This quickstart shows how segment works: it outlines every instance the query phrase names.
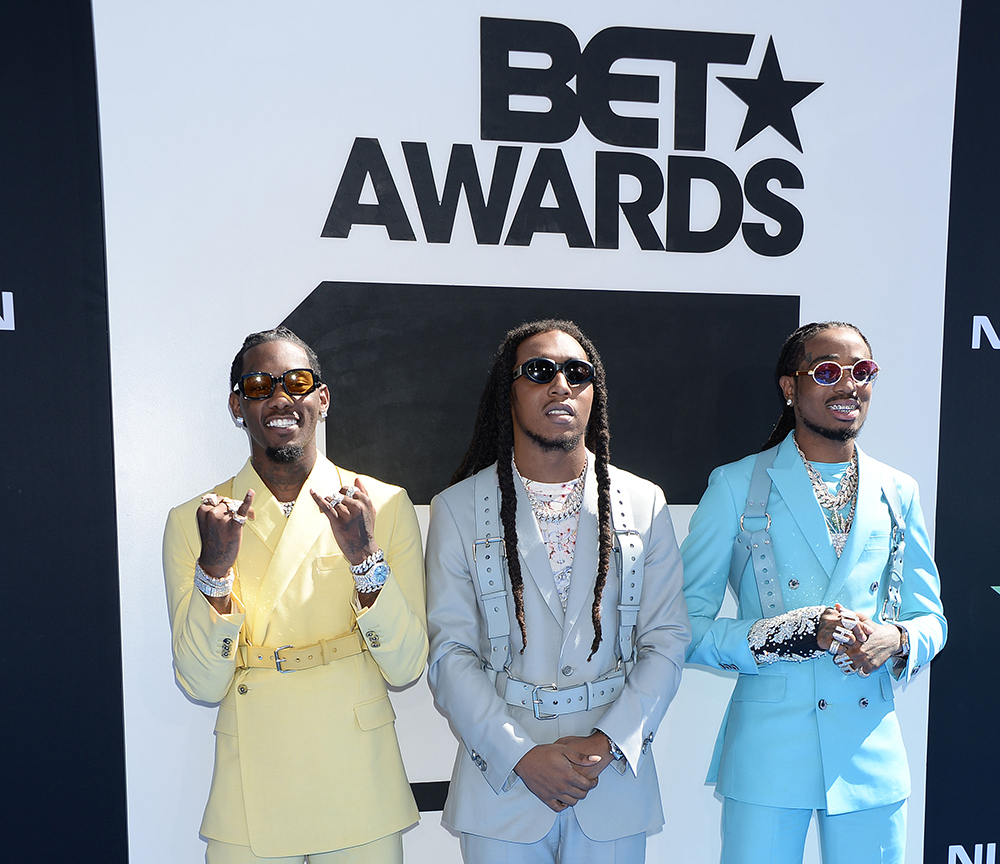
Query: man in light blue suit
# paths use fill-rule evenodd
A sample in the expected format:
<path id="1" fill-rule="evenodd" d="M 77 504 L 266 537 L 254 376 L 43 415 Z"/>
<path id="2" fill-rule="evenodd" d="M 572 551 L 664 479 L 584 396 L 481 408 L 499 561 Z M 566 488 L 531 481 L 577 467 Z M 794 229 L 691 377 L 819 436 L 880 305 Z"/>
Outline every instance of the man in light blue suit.
<path id="1" fill-rule="evenodd" d="M 866 417 L 878 368 L 866 338 L 851 324 L 828 322 L 801 326 L 787 339 L 776 368 L 776 382 L 786 407 L 762 453 L 714 470 L 682 547 L 686 596 L 693 632 L 688 661 L 740 672 L 719 736 L 709 776 L 723 797 L 723 864 L 800 863 L 812 811 L 817 812 L 825 864 L 904 862 L 905 802 L 910 790 L 909 773 L 893 702 L 892 677 L 906 681 L 933 658 L 947 639 L 938 580 L 914 479 L 865 455 L 854 443 Z M 717 618 L 729 582 L 739 600 L 736 618 Z"/>
<path id="2" fill-rule="evenodd" d="M 501 345 L 482 399 L 472 443 L 453 485 L 432 501 L 426 560 L 430 654 L 429 681 L 436 701 L 461 740 L 442 821 L 461 836 L 463 857 L 470 864 L 642 864 L 647 834 L 661 828 L 663 817 L 651 742 L 678 685 L 690 632 L 683 600 L 681 562 L 666 502 L 659 487 L 610 465 L 605 374 L 597 350 L 572 321 L 536 321 L 512 330 Z"/>

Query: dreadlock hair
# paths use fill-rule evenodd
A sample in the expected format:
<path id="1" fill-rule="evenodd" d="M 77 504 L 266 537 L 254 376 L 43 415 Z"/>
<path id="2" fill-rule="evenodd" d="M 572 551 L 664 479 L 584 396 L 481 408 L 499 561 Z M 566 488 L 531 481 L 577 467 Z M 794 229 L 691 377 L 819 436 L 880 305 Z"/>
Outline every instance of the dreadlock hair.
<path id="1" fill-rule="evenodd" d="M 322 383 L 322 374 L 319 360 L 314 350 L 297 335 L 289 329 L 284 327 L 279 327 L 274 329 L 253 333 L 247 336 L 232 362 L 230 377 L 230 392 L 235 388 L 243 374 L 243 364 L 246 353 L 253 348 L 263 343 L 281 341 L 288 342 L 302 348 L 305 352 L 317 383 Z"/>
<path id="2" fill-rule="evenodd" d="M 499 347 L 481 399 L 472 440 L 463 460 L 450 481 L 453 485 L 496 462 L 501 496 L 501 519 L 508 570 L 522 642 L 521 654 L 527 642 L 523 602 L 523 582 L 517 548 L 516 515 L 516 494 L 512 471 L 513 425 L 511 406 L 512 375 L 518 346 L 531 336 L 551 332 L 562 332 L 576 340 L 584 350 L 595 371 L 592 383 L 594 395 L 590 417 L 585 434 L 585 444 L 594 454 L 598 496 L 599 557 L 592 610 L 592 620 L 595 634 L 588 663 L 602 642 L 601 603 L 610 563 L 613 541 L 609 471 L 610 453 L 610 436 L 607 413 L 607 394 L 605 373 L 600 356 L 593 344 L 575 323 L 566 320 L 546 319 L 526 323 L 508 332 Z"/>
<path id="3" fill-rule="evenodd" d="M 774 379 L 783 407 L 782 412 L 769 437 L 760 450 L 766 450 L 781 442 L 795 426 L 794 406 L 788 405 L 780 385 L 780 378 L 787 376 L 793 376 L 803 362 L 805 355 L 805 342 L 828 329 L 845 328 L 855 331 L 865 343 L 871 355 L 871 345 L 859 328 L 851 323 L 838 321 L 826 321 L 809 323 L 800 327 L 788 336 L 782 348 L 775 370 Z"/>

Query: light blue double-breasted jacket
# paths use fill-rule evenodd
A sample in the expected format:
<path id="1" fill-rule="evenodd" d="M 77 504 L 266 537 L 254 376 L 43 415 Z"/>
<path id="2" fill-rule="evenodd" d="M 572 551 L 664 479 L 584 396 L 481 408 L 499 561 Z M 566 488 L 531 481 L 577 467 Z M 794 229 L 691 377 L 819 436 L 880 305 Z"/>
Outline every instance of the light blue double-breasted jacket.
<path id="1" fill-rule="evenodd" d="M 781 661 L 758 668 L 747 643 L 748 631 L 763 614 L 750 561 L 737 587 L 738 609 L 736 618 L 717 618 L 726 590 L 734 538 L 738 532 L 756 456 L 714 470 L 682 547 L 686 596 L 693 634 L 688 661 L 740 672 L 720 733 L 708 779 L 716 782 L 719 794 L 744 802 L 777 807 L 826 809 L 831 815 L 887 805 L 906 798 L 910 791 L 909 771 L 894 707 L 891 660 L 867 678 L 843 674 L 828 655 L 802 662 Z M 838 603 L 876 619 L 884 600 L 893 525 L 882 483 L 894 483 L 899 492 L 906 528 L 902 597 L 898 624 L 908 632 L 910 653 L 906 666 L 897 673 L 904 680 L 917 673 L 944 645 L 947 629 L 940 598 L 940 588 L 914 479 L 859 452 L 859 484 L 855 518 L 842 555 L 838 560 L 804 465 L 790 435 L 780 444 L 769 474 L 772 482 L 767 508 L 776 564 L 786 610 Z"/>

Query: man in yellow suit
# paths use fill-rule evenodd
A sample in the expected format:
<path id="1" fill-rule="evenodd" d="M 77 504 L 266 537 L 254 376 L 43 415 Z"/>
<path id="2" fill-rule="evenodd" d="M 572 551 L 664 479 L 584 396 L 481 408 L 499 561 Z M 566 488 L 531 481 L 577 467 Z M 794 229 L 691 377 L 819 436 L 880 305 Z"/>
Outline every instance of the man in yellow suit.
<path id="1" fill-rule="evenodd" d="M 236 476 L 169 512 L 164 539 L 164 561 L 176 678 L 192 699 L 219 704 L 214 777 L 201 829 L 208 842 L 207 864 L 259 862 L 401 862 L 401 831 L 418 818 L 400 756 L 386 684 L 405 685 L 420 676 L 427 654 L 421 543 L 415 512 L 404 490 L 337 467 L 317 453 L 314 437 L 331 401 L 315 352 L 291 331 L 283 328 L 248 335 L 232 366 L 229 408 L 250 439 L 251 457 Z"/>

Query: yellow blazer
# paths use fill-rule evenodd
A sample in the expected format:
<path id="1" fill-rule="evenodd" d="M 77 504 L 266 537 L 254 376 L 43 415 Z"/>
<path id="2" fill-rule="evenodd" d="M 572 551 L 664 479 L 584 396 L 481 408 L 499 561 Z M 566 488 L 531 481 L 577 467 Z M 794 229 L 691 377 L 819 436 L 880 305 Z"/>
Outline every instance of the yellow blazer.
<path id="1" fill-rule="evenodd" d="M 214 777 L 200 833 L 206 837 L 249 846 L 258 857 L 277 857 L 323 852 L 369 842 L 414 824 L 418 816 L 400 756 L 386 684 L 405 685 L 420 676 L 428 655 L 420 532 L 412 505 L 403 489 L 361 476 L 377 510 L 375 537 L 393 571 L 372 607 L 356 613 L 353 576 L 326 519 L 309 495 L 310 488 L 327 495 L 352 482 L 356 476 L 319 457 L 288 519 L 248 461 L 238 475 L 214 488 L 214 493 L 241 500 L 249 487 L 255 489 L 255 519 L 247 523 L 235 569 L 234 612 L 220 616 L 192 583 L 201 543 L 195 515 L 202 495 L 170 511 L 165 529 L 163 555 L 176 680 L 194 700 L 219 704 Z M 357 628 L 366 643 L 362 653 L 289 674 L 262 668 L 238 668 L 236 646 L 301 647 L 349 633 Z"/>

